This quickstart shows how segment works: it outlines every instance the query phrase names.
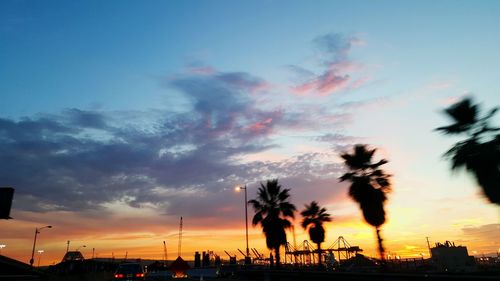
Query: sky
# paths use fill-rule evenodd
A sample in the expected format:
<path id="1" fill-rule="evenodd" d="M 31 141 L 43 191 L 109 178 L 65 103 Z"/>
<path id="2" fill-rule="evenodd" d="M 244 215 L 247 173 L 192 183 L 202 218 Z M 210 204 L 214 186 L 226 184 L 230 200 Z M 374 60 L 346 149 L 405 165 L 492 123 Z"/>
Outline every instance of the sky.
<path id="1" fill-rule="evenodd" d="M 249 198 L 255 198 L 257 188 L 268 179 L 278 178 L 283 187 L 291 189 L 291 200 L 300 210 L 314 199 L 327 209 L 334 219 L 325 225 L 327 232 L 323 248 L 328 247 L 340 236 L 361 247 L 367 256 L 376 256 L 375 232 L 363 219 L 357 204 L 347 196 L 348 185 L 337 180 L 345 170 L 339 155 L 359 142 L 377 149 L 375 159 L 387 158 L 386 171 L 392 175 L 393 190 L 386 205 L 388 217 L 382 231 L 389 254 L 405 257 L 428 257 L 426 236 L 432 244 L 449 240 L 468 247 L 470 255 L 493 254 L 500 250 L 500 211 L 485 199 L 475 181 L 465 172 L 450 172 L 450 164 L 441 155 L 461 138 L 444 136 L 433 130 L 450 122 L 442 110 L 467 95 L 487 109 L 500 105 L 500 55 L 500 1 L 163 1 L 0 1 L 0 186 L 15 187 L 11 219 L 0 221 L 1 254 L 27 262 L 30 257 L 35 227 L 52 226 L 38 235 L 37 250 L 42 248 L 41 265 L 57 263 L 65 253 L 68 239 L 72 250 L 79 248 L 87 258 L 94 252 L 99 257 L 133 257 L 163 259 L 163 241 L 166 241 L 169 259 L 177 256 L 179 220 L 183 216 L 182 256 L 190 260 L 196 251 L 211 250 L 225 258 L 224 250 L 236 255 L 245 248 L 244 196 L 233 187 L 246 184 Z M 260 227 L 250 225 L 250 247 L 268 254 Z M 309 236 L 295 217 L 295 239 L 298 245 Z M 288 231 L 288 241 L 293 242 L 293 231 Z"/>

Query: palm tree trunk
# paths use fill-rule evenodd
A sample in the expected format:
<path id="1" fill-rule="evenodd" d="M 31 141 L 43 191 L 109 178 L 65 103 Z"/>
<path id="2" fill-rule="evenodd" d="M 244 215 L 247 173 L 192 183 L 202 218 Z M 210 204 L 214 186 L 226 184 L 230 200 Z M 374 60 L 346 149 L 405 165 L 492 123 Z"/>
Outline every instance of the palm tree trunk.
<path id="1" fill-rule="evenodd" d="M 380 228 L 378 227 L 376 227 L 376 232 L 378 243 L 378 249 L 381 261 L 383 262 L 381 263 L 385 263 L 385 250 L 383 246 L 383 240 L 380 233 Z"/>
<path id="2" fill-rule="evenodd" d="M 275 247 L 275 254 L 276 264 L 276 268 L 280 268 L 280 247 L 279 245 L 276 249 Z"/>
<path id="3" fill-rule="evenodd" d="M 318 264 L 320 267 L 322 263 L 321 248 L 321 243 L 317 243 L 318 257 Z"/>

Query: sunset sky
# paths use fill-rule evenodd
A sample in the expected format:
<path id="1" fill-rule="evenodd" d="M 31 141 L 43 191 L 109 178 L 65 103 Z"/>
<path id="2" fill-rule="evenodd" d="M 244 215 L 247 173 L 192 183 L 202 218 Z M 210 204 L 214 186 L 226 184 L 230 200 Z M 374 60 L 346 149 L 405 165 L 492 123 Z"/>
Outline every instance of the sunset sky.
<path id="1" fill-rule="evenodd" d="M 235 186 L 247 184 L 249 199 L 254 198 L 260 182 L 277 177 L 285 188 L 291 188 L 291 200 L 299 210 L 315 199 L 331 213 L 333 221 L 327 224 L 327 248 L 342 234 L 352 245 L 359 245 L 367 256 L 376 256 L 375 231 L 365 223 L 356 203 L 347 196 L 347 184 L 337 182 L 344 169 L 339 154 L 359 142 L 378 148 L 375 158 L 387 158 L 386 171 L 393 175 L 393 189 L 387 205 L 388 220 L 382 229 L 388 253 L 405 257 L 428 256 L 426 237 L 433 243 L 449 240 L 468 247 L 470 254 L 493 254 L 500 250 L 500 209 L 486 201 L 472 177 L 463 172 L 451 173 L 449 164 L 441 155 L 460 138 L 444 136 L 432 129 L 450 123 L 441 110 L 465 96 L 471 96 L 486 109 L 500 105 L 500 1 L 231 1 L 0 1 L 0 185 L 16 188 L 10 221 L 0 220 L 1 254 L 29 262 L 35 228 L 52 224 L 52 229 L 42 229 L 36 248 L 45 250 L 40 264 L 59 262 L 70 239 L 70 250 L 86 244 L 82 254 L 89 258 L 94 247 L 98 257 L 135 257 L 161 259 L 165 240 L 170 260 L 177 256 L 179 217 L 184 217 L 182 256 L 192 260 L 195 251 L 213 250 L 225 259 L 224 249 L 234 255 L 245 249 L 244 194 L 233 191 Z M 250 227 L 250 246 L 268 254 L 260 227 Z M 295 230 L 297 243 L 308 238 L 297 213 Z M 500 115 L 493 122 L 500 125 Z M 290 231 L 287 240 L 294 241 Z"/>

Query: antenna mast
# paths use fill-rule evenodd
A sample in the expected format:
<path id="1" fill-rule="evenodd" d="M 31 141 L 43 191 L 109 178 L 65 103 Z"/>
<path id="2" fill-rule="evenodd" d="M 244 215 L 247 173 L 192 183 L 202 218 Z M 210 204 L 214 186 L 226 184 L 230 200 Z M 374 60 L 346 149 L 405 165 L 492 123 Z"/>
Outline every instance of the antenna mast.
<path id="1" fill-rule="evenodd" d="M 179 235 L 178 248 L 178 255 L 180 258 L 181 254 L 181 250 L 182 238 L 182 236 L 183 220 L 183 219 L 184 218 L 180 217 Z"/>

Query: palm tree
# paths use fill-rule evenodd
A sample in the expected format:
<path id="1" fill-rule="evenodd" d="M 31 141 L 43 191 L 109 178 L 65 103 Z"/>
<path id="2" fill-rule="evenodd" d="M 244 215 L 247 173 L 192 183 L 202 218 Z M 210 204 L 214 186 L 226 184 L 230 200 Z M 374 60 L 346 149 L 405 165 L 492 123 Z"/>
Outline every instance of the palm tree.
<path id="1" fill-rule="evenodd" d="M 309 234 L 310 238 L 313 242 L 317 244 L 318 258 L 318 264 L 321 265 L 321 245 L 325 240 L 325 230 L 323 226 L 323 223 L 332 221 L 331 220 L 330 214 L 327 213 L 325 208 L 321 208 L 316 201 L 312 201 L 309 205 L 305 204 L 305 209 L 301 213 L 303 219 L 301 223 L 302 227 L 306 230 L 309 226 Z"/>
<path id="2" fill-rule="evenodd" d="M 257 192 L 257 198 L 247 202 L 254 208 L 255 212 L 252 222 L 254 226 L 258 224 L 262 226 L 263 232 L 266 237 L 266 244 L 269 249 L 275 251 L 276 262 L 276 266 L 280 267 L 280 246 L 287 243 L 285 229 L 291 227 L 291 222 L 286 218 L 294 218 L 294 212 L 296 211 L 296 207 L 288 201 L 289 197 L 289 189 L 282 189 L 282 188 L 277 179 L 267 181 L 266 185 L 261 184 L 261 185 Z"/>
<path id="3" fill-rule="evenodd" d="M 380 227 L 386 222 L 384 204 L 387 199 L 386 195 L 391 189 L 391 185 L 389 179 L 391 177 L 379 168 L 389 161 L 383 159 L 375 163 L 371 162 L 376 149 L 368 149 L 366 145 L 355 144 L 353 154 L 345 153 L 341 154 L 345 165 L 350 170 L 341 177 L 339 181 L 350 181 L 349 195 L 359 204 L 366 222 L 375 227 L 377 237 L 379 254 L 382 261 L 385 261 L 385 250 L 383 246 L 383 241 L 380 232 Z"/>
<path id="4" fill-rule="evenodd" d="M 450 125 L 435 129 L 449 135 L 466 134 L 468 138 L 455 144 L 452 148 L 445 153 L 444 156 L 451 159 L 452 165 L 452 170 L 464 168 L 474 175 L 478 183 L 482 188 L 484 193 L 490 202 L 500 205 L 500 134 L 496 133 L 500 128 L 489 127 L 489 119 L 496 113 L 497 109 L 496 107 L 483 117 L 479 117 L 479 104 L 473 104 L 472 99 L 466 98 L 444 110 L 445 112 L 454 122 Z"/>

